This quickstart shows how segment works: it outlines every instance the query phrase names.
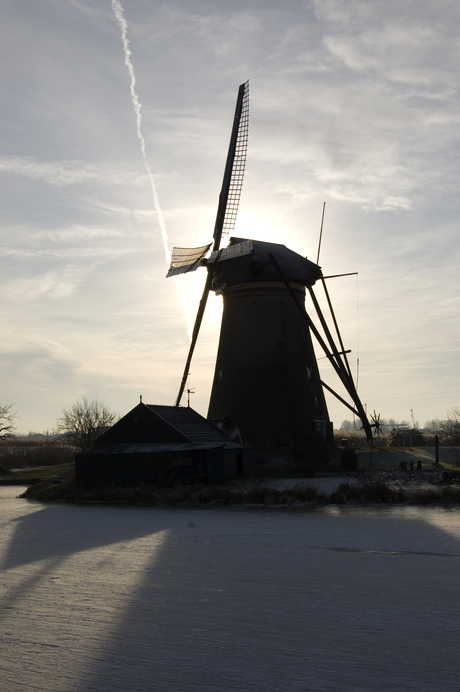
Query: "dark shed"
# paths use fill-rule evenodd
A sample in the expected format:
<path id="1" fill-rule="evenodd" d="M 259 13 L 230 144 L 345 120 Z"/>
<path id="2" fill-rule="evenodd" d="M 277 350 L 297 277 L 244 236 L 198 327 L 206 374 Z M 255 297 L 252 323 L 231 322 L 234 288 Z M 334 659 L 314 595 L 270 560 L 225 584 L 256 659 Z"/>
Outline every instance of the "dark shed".
<path id="1" fill-rule="evenodd" d="M 203 417 L 191 408 L 144 404 L 140 403 L 97 439 L 93 448 L 76 453 L 76 480 L 79 485 L 88 486 L 114 485 L 123 486 L 135 486 L 141 482 L 161 484 L 182 480 L 195 480 L 211 484 L 220 484 L 248 471 L 253 462 L 253 449 L 237 442 L 218 430 Z"/>

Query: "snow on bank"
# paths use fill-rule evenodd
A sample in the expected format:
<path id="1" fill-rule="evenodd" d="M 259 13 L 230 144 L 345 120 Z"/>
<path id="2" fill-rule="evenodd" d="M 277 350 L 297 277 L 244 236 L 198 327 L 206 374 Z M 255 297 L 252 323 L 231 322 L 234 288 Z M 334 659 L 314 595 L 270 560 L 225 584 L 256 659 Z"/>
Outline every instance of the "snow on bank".
<path id="1" fill-rule="evenodd" d="M 14 499 L 19 489 L 3 487 L 0 491 L 2 584 L 1 675 L 3 692 L 45 689 L 51 692 L 177 690 L 181 692 L 226 690 L 285 691 L 407 691 L 458 690 L 460 663 L 456 654 L 460 623 L 457 590 L 460 573 L 460 511 L 407 507 L 376 509 L 330 507 L 301 514 L 236 510 L 229 511 L 43 504 Z"/>

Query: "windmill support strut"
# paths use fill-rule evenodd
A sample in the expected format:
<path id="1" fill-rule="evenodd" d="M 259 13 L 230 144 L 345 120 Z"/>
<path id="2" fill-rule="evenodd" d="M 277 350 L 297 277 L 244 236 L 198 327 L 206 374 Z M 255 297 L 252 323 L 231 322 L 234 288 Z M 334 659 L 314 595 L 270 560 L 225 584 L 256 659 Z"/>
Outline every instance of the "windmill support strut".
<path id="1" fill-rule="evenodd" d="M 302 317 L 316 338 L 337 374 L 348 391 L 349 384 L 347 375 L 343 368 L 340 359 L 335 359 L 333 354 L 329 350 L 321 335 L 304 308 L 299 301 L 274 256 L 270 253 L 269 255 L 287 289 L 294 301 Z M 337 348 L 335 351 L 338 354 Z"/>
<path id="2" fill-rule="evenodd" d="M 336 331 L 342 351 L 343 351 L 344 359 L 348 373 L 352 380 L 352 375 L 348 360 L 346 355 L 349 351 L 345 350 L 341 335 L 330 298 L 325 279 L 322 276 L 322 283 L 326 297 Z"/>
<path id="3" fill-rule="evenodd" d="M 335 347 L 332 336 L 327 328 L 325 329 L 326 335 L 332 346 L 333 353 L 330 352 L 321 335 L 309 316 L 305 309 L 300 303 L 277 261 L 273 254 L 269 252 L 269 256 L 291 296 L 296 304 L 302 317 L 316 338 L 351 398 L 356 407 L 356 413 L 361 420 L 365 431 L 367 440 L 370 441 L 373 437 L 371 428 L 365 412 L 358 395 L 353 381 L 339 356 L 339 350 Z M 321 322 L 324 328 L 324 318 L 315 300 L 314 302 Z"/>
<path id="4" fill-rule="evenodd" d="M 345 352 L 344 346 L 339 336 L 340 344 L 342 351 L 338 351 L 325 319 L 321 310 L 318 302 L 311 286 L 308 286 L 311 298 L 328 341 L 335 361 L 342 372 L 343 377 L 346 381 L 351 375 L 350 371 L 344 369 L 343 363 L 340 358 L 340 354 Z M 348 359 L 344 358 L 346 364 Z"/>
<path id="5" fill-rule="evenodd" d="M 328 385 L 323 381 L 321 379 L 321 382 L 322 386 L 326 389 L 334 396 L 345 406 L 359 418 L 360 417 L 358 411 L 354 408 L 339 395 Z"/>

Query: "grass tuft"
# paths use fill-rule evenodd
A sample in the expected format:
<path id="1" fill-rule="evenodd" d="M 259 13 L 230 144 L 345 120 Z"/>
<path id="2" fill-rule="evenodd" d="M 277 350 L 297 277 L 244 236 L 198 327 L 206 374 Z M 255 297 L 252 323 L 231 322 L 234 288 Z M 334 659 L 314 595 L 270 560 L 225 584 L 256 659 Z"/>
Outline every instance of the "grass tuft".
<path id="1" fill-rule="evenodd" d="M 460 504 L 460 489 L 454 488 L 448 486 L 442 488 L 418 490 L 413 493 L 411 499 L 411 504 L 422 505 L 438 504 L 445 505 Z"/>
<path id="2" fill-rule="evenodd" d="M 384 503 L 388 504 L 399 503 L 403 503 L 407 501 L 407 493 L 400 487 L 389 486 L 384 481 L 377 481 L 372 483 L 363 483 L 358 485 L 354 485 L 349 483 L 343 483 L 330 495 L 329 500 L 335 504 L 341 504 L 354 503 L 365 504 Z"/>

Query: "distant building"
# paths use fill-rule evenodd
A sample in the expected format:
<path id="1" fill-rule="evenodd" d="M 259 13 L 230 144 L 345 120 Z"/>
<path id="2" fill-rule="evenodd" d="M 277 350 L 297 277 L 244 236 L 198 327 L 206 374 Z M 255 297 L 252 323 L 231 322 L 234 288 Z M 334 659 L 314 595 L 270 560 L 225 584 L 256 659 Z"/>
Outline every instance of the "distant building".
<path id="1" fill-rule="evenodd" d="M 176 481 L 195 481 L 210 484 L 221 484 L 239 475 L 247 473 L 253 463 L 254 452 L 252 448 L 233 440 L 215 427 L 194 410 L 188 407 L 163 406 L 140 403 L 98 438 L 93 448 L 76 453 L 76 481 L 79 486 L 103 486 L 114 485 L 134 488 L 141 482 L 163 485 Z"/>
<path id="2" fill-rule="evenodd" d="M 411 446 L 420 447 L 425 446 L 426 443 L 426 439 L 422 432 L 418 430 L 405 428 L 394 428 L 390 433 L 390 440 L 389 442 L 390 446 L 403 447 L 413 447 Z"/>

